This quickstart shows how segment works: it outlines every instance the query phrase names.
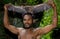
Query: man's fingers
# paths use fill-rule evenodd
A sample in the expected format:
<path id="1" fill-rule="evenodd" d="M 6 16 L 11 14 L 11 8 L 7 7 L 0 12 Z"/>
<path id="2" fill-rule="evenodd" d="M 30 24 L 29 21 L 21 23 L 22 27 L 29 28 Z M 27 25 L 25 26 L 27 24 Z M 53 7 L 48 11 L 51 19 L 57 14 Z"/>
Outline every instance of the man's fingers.
<path id="1" fill-rule="evenodd" d="M 4 7 L 8 8 L 8 7 L 12 6 L 9 4 L 5 4 Z"/>
<path id="2" fill-rule="evenodd" d="M 48 0 L 48 4 L 53 4 L 53 0 Z"/>
<path id="3" fill-rule="evenodd" d="M 56 6 L 54 2 L 54 0 L 48 0 L 48 4 L 52 6 L 53 7 L 55 7 Z"/>
<path id="4" fill-rule="evenodd" d="M 6 10 L 12 5 L 7 4 L 4 5 L 4 10 Z"/>

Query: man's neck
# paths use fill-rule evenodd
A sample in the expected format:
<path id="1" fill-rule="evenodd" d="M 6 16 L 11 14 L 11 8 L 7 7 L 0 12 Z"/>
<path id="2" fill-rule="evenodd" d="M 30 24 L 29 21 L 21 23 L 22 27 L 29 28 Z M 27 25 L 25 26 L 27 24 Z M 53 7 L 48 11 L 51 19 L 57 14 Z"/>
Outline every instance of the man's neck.
<path id="1" fill-rule="evenodd" d="M 25 30 L 28 32 L 32 32 L 33 30 L 33 28 L 30 28 Z"/>

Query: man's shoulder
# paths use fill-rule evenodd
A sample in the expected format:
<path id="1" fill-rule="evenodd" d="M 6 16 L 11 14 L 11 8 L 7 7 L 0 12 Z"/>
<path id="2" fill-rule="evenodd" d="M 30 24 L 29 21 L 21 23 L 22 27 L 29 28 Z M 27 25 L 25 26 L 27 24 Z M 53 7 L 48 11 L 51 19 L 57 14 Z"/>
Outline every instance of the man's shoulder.
<path id="1" fill-rule="evenodd" d="M 34 31 L 41 30 L 41 27 L 37 27 L 39 28 L 35 28 Z"/>
<path id="2" fill-rule="evenodd" d="M 17 29 L 23 29 L 25 28 L 20 27 L 17 27 Z"/>
<path id="3" fill-rule="evenodd" d="M 19 30 L 23 30 L 25 28 L 20 27 L 16 28 Z"/>
<path id="4" fill-rule="evenodd" d="M 16 28 L 18 29 L 20 34 L 22 34 L 26 32 L 27 31 L 23 28 Z"/>
<path id="5" fill-rule="evenodd" d="M 20 31 L 24 30 L 24 28 L 20 27 L 16 28 Z"/>

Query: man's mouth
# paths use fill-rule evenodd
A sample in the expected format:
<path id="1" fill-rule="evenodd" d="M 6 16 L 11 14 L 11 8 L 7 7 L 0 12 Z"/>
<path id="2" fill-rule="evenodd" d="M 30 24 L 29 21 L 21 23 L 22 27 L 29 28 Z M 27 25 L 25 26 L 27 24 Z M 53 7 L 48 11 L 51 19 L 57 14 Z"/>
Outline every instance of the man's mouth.
<path id="1" fill-rule="evenodd" d="M 26 24 L 24 25 L 28 27 L 29 25 L 30 24 Z"/>

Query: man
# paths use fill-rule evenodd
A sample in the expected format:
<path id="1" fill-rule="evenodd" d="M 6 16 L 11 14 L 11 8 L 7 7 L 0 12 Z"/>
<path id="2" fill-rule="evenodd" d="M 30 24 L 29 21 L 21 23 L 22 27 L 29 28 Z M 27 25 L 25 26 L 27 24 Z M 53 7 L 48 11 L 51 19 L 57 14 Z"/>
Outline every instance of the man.
<path id="1" fill-rule="evenodd" d="M 55 3 L 51 0 L 48 2 L 46 3 L 49 4 L 51 6 L 52 6 L 54 13 L 52 19 L 52 23 L 51 24 L 46 26 L 42 28 L 33 28 L 33 20 L 34 22 L 32 14 L 30 13 L 23 14 L 23 25 L 24 23 L 23 28 L 17 28 L 10 24 L 8 17 L 8 10 L 7 9 L 8 5 L 5 5 L 4 8 L 5 12 L 4 10 L 4 27 L 6 28 L 13 33 L 17 35 L 18 35 L 18 39 L 39 39 L 42 35 L 47 33 L 56 27 L 57 27 L 57 13 Z"/>

